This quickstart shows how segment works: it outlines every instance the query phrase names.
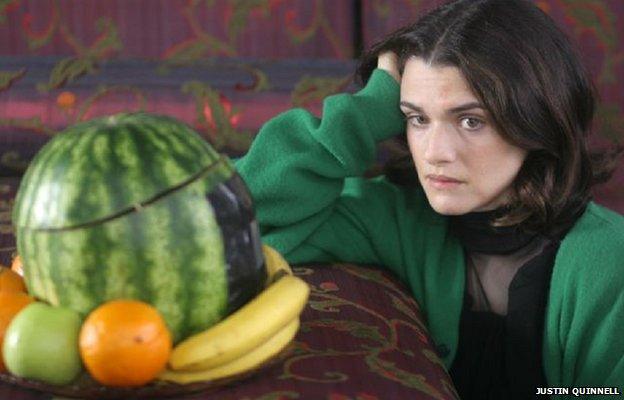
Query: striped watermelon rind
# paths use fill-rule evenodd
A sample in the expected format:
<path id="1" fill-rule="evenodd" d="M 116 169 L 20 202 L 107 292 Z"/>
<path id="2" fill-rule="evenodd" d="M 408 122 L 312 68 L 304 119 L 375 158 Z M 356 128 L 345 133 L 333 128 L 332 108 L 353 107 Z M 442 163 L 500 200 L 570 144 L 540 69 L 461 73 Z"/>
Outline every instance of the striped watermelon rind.
<path id="1" fill-rule="evenodd" d="M 48 142 L 34 158 L 25 175 L 17 195 L 13 217 L 14 224 L 19 227 L 44 228 L 65 228 L 108 217 L 153 197 L 173 187 L 178 186 L 219 160 L 220 156 L 192 129 L 170 117 L 139 113 L 112 116 L 81 123 L 71 127 Z M 22 201 L 22 196 L 29 201 Z"/>
<path id="2" fill-rule="evenodd" d="M 68 307 L 85 315 L 105 301 L 122 298 L 138 299 L 154 305 L 163 316 L 177 342 L 214 324 L 228 313 L 234 301 L 242 303 L 256 294 L 264 272 L 262 261 L 235 265 L 227 264 L 236 248 L 224 245 L 223 233 L 208 197 L 237 174 L 228 158 L 216 155 L 207 144 L 197 144 L 197 134 L 175 136 L 192 143 L 177 146 L 199 148 L 204 146 L 209 150 L 197 166 L 172 173 L 148 170 L 142 175 L 131 168 L 124 170 L 114 167 L 106 172 L 106 164 L 97 157 L 113 162 L 114 157 L 94 156 L 91 172 L 74 172 L 68 180 L 63 174 L 72 168 L 87 169 L 84 160 L 73 151 L 89 152 L 89 146 L 63 147 L 55 143 L 73 142 L 58 135 L 37 155 L 21 184 L 17 198 L 14 218 L 18 250 L 23 260 L 26 285 L 30 294 L 49 303 Z M 132 143 L 134 139 L 120 138 L 141 131 L 140 126 L 131 116 L 123 115 L 116 118 L 137 129 L 126 129 L 123 124 L 113 133 L 107 128 L 98 130 L 96 121 L 83 134 L 95 145 L 98 135 L 122 135 L 106 142 L 110 152 L 117 152 L 121 142 Z M 146 130 L 154 132 L 163 118 L 137 114 L 137 119 L 147 124 Z M 248 225 L 241 235 L 256 237 L 254 221 L 241 221 L 241 226 Z M 131 157 L 137 168 L 156 167 L 159 163 L 138 161 Z M 67 135 L 80 137 L 75 127 Z M 235 289 L 245 286 L 244 293 L 237 293 Z M 151 140 L 147 135 L 136 144 Z M 112 123 L 105 119 L 99 121 L 99 125 Z M 57 151 L 61 151 L 71 162 L 67 162 Z M 91 213 L 89 219 L 80 204 Z M 52 217 L 44 215 L 47 209 Z"/>

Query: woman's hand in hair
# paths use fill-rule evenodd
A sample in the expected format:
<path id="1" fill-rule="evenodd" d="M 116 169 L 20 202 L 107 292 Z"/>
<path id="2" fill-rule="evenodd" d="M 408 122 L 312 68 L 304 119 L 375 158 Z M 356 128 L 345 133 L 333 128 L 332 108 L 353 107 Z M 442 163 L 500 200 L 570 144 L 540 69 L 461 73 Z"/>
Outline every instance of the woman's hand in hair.
<path id="1" fill-rule="evenodd" d="M 400 83 L 401 78 L 398 69 L 398 58 L 396 54 L 392 51 L 388 51 L 383 53 L 378 56 L 377 68 L 382 69 L 389 73 L 396 81 Z"/>

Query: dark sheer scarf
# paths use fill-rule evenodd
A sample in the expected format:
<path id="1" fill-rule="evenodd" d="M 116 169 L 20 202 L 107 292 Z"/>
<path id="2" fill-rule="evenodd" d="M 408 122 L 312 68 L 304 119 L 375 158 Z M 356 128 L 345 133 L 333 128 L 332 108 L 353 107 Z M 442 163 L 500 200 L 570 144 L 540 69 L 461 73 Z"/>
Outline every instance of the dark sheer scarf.
<path id="1" fill-rule="evenodd" d="M 536 387 L 547 387 L 542 362 L 542 340 L 545 309 L 554 259 L 559 246 L 559 240 L 525 232 L 515 226 L 505 227 L 492 227 L 490 222 L 505 210 L 486 211 L 451 217 L 450 226 L 451 232 L 458 237 L 464 248 L 466 256 L 466 287 L 460 325 L 460 336 L 457 354 L 449 372 L 462 399 L 496 400 L 507 399 L 535 399 Z M 490 293 L 498 293 L 498 305 L 503 295 L 505 303 L 504 312 L 495 312 L 488 306 L 497 299 Z M 492 291 L 495 285 L 504 286 L 502 293 Z M 498 277 L 483 284 L 482 279 L 489 276 Z"/>
<path id="2" fill-rule="evenodd" d="M 528 245 L 538 234 L 532 233 L 527 233 L 521 230 L 516 226 L 493 227 L 491 222 L 506 211 L 503 209 L 498 210 L 479 212 L 474 212 L 458 216 L 451 217 L 450 222 L 451 232 L 459 238 L 465 250 L 471 252 L 490 254 L 510 254 Z"/>

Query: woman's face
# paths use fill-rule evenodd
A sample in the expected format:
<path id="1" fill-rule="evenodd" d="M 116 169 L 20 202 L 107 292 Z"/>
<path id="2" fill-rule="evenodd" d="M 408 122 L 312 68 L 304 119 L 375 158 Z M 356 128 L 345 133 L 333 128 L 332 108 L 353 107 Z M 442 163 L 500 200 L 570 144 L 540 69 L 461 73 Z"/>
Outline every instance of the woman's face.
<path id="1" fill-rule="evenodd" d="M 401 79 L 401 109 L 407 119 L 407 139 L 419 178 L 428 199 L 434 210 L 443 215 L 459 215 L 475 211 L 492 210 L 506 203 L 512 190 L 511 186 L 526 156 L 526 151 L 508 142 L 499 134 L 486 110 L 474 94 L 458 68 L 454 67 L 429 65 L 420 58 L 412 57 L 407 62 Z"/>

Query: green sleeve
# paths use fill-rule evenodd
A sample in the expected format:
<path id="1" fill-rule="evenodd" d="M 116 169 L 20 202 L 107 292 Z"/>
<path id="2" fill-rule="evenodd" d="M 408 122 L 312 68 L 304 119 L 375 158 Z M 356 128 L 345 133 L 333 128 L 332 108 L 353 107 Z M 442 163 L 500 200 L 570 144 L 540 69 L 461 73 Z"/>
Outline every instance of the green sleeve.
<path id="1" fill-rule="evenodd" d="M 237 169 L 249 188 L 253 199 L 257 218 L 264 241 L 281 251 L 290 262 L 337 261 L 368 263 L 394 263 L 400 260 L 387 260 L 382 253 L 388 253 L 400 245 L 396 232 L 397 210 L 405 208 L 403 191 L 382 179 L 362 179 L 362 175 L 375 159 L 377 142 L 391 137 L 404 131 L 404 120 L 399 109 L 399 84 L 383 70 L 375 70 L 366 87 L 356 94 L 340 94 L 325 98 L 321 120 L 303 109 L 294 109 L 277 116 L 262 127 L 247 154 L 236 163 Z"/>

